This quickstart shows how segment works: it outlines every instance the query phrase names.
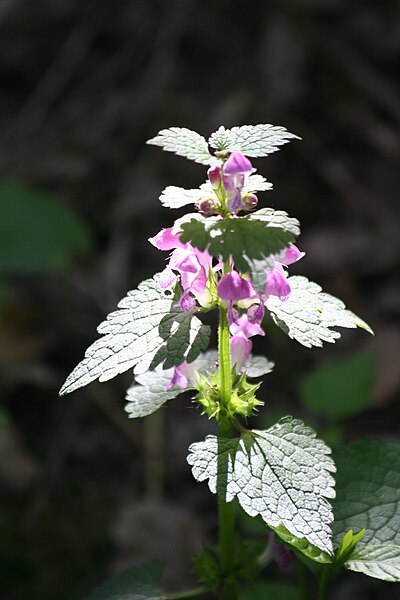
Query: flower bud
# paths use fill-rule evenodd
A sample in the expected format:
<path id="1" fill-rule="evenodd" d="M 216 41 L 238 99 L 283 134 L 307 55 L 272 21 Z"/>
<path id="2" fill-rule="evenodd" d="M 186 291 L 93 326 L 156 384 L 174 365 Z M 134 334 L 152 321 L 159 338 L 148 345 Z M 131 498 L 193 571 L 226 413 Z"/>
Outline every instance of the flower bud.
<path id="1" fill-rule="evenodd" d="M 250 193 L 243 196 L 242 200 L 244 207 L 245 210 L 249 211 L 253 210 L 257 207 L 258 203 L 258 197 L 254 194 Z"/>
<path id="2" fill-rule="evenodd" d="M 209 198 L 203 198 L 198 204 L 198 210 L 202 213 L 207 216 L 214 214 L 215 211 L 214 204 L 213 200 Z"/>
<path id="3" fill-rule="evenodd" d="M 221 181 L 221 167 L 218 165 L 209 168 L 207 172 L 209 180 L 213 188 L 213 189 L 217 189 L 220 185 Z"/>

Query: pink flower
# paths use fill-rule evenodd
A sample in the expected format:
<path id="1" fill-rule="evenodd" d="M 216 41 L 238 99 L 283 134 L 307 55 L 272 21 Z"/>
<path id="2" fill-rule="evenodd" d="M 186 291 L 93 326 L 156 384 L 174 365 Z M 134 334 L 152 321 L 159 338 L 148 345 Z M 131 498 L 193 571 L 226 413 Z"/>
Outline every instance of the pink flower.
<path id="1" fill-rule="evenodd" d="M 219 186 L 221 182 L 221 167 L 218 165 L 209 168 L 207 172 L 209 180 L 213 188 L 214 189 L 218 189 Z"/>
<path id="2" fill-rule="evenodd" d="M 217 289 L 218 296 L 222 299 L 226 300 L 235 301 L 241 300 L 255 295 L 255 292 L 251 282 L 241 277 L 237 271 L 234 270 L 222 277 L 218 284 Z"/>
<path id="3" fill-rule="evenodd" d="M 247 338 L 251 337 L 255 335 L 260 335 L 264 336 L 265 334 L 259 323 L 250 321 L 247 314 L 243 314 L 236 321 L 231 324 L 229 328 L 232 335 L 241 335 Z"/>
<path id="4" fill-rule="evenodd" d="M 198 376 L 198 372 L 196 368 L 194 363 L 183 362 L 181 365 L 174 367 L 174 372 L 170 382 L 167 387 L 168 390 L 172 389 L 173 387 L 178 386 L 184 389 L 188 388 L 190 386 L 194 386 L 197 382 Z"/>
<path id="5" fill-rule="evenodd" d="M 295 245 L 292 245 L 287 248 L 286 248 L 284 257 L 280 262 L 286 266 L 290 265 L 299 260 L 304 256 L 305 256 L 305 252 L 301 252 Z"/>
<path id="6" fill-rule="evenodd" d="M 240 372 L 244 366 L 252 350 L 252 342 L 247 338 L 243 335 L 236 335 L 231 337 L 230 342 L 231 364 L 236 367 L 236 371 Z"/>
<path id="7" fill-rule="evenodd" d="M 283 301 L 287 300 L 291 292 L 291 287 L 287 280 L 285 272 L 281 264 L 277 262 L 273 270 L 267 271 L 266 276 L 265 295 L 268 296 L 272 295 L 277 296 Z"/>
<path id="8" fill-rule="evenodd" d="M 241 192 L 245 181 L 245 175 L 252 174 L 255 170 L 250 162 L 241 152 L 232 152 L 231 154 L 223 166 L 223 172 L 222 179 L 228 199 L 228 210 L 233 212 L 246 207 L 242 200 Z"/>
<path id="9" fill-rule="evenodd" d="M 149 238 L 149 242 L 154 246 L 160 250 L 169 250 L 180 247 L 184 247 L 184 244 L 180 240 L 178 235 L 172 233 L 172 228 L 168 228 L 166 229 L 162 229 L 155 237 Z"/>
<path id="10" fill-rule="evenodd" d="M 170 256 L 167 267 L 161 274 L 159 282 L 161 288 L 166 289 L 176 283 L 177 277 L 175 273 L 180 274 L 180 282 L 183 290 L 183 294 L 179 302 L 179 306 L 186 312 L 190 312 L 194 311 L 196 307 L 196 303 L 193 297 L 194 296 L 200 305 L 206 305 L 208 301 L 207 290 L 207 284 L 209 271 L 212 266 L 212 258 L 207 250 L 201 251 L 194 247 L 189 243 L 182 243 L 179 238 L 179 235 L 172 233 L 172 228 L 162 230 L 155 236 L 149 240 L 157 248 L 163 250 L 173 250 Z"/>
<path id="11" fill-rule="evenodd" d="M 265 334 L 259 323 L 261 322 L 264 312 L 263 307 L 261 304 L 262 308 L 259 312 L 258 317 L 260 319 L 257 323 L 255 319 L 250 322 L 249 315 L 250 308 L 248 313 L 241 316 L 235 321 L 231 323 L 229 328 L 232 335 L 230 341 L 231 359 L 232 365 L 236 365 L 237 372 L 240 372 L 248 358 L 252 350 L 253 344 L 249 338 L 255 335 L 265 335 Z M 256 314 L 255 310 L 252 315 Z"/>

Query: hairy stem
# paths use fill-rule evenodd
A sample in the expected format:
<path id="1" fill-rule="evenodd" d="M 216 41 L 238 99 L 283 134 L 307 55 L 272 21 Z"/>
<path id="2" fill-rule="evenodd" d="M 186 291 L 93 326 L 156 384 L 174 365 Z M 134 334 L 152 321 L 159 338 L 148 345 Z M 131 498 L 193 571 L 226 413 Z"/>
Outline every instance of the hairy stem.
<path id="1" fill-rule="evenodd" d="M 229 329 L 226 309 L 220 306 L 220 315 L 218 333 L 219 368 L 220 370 L 220 398 L 221 404 L 225 407 L 229 404 L 231 396 L 231 366 L 230 362 Z"/>
<path id="2" fill-rule="evenodd" d="M 234 519 L 234 507 L 233 502 L 228 503 L 225 501 L 227 488 L 227 469 L 220 458 L 218 464 L 217 484 L 218 492 L 219 530 L 219 549 L 221 569 L 223 577 L 223 586 L 220 596 L 221 600 L 235 600 L 236 596 L 235 587 L 235 542 Z M 229 329 L 226 309 L 221 306 L 218 334 L 219 365 L 220 373 L 220 400 L 222 407 L 227 407 L 231 397 L 231 372 L 229 338 Z M 222 410 L 222 416 L 219 422 L 218 443 L 222 445 L 224 440 L 232 437 L 232 429 L 230 421 L 225 417 Z M 218 455 L 222 458 L 222 448 Z"/>

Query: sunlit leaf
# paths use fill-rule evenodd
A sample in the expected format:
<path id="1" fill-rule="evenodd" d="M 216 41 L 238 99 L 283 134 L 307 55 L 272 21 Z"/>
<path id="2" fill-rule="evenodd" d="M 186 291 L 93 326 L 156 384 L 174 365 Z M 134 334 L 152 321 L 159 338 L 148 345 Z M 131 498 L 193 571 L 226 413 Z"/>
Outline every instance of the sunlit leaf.
<path id="1" fill-rule="evenodd" d="M 267 124 L 260 124 L 256 125 L 248 125 L 226 129 L 222 126 L 210 136 L 209 141 L 210 146 L 220 151 L 227 151 L 231 152 L 236 151 L 240 152 L 249 157 L 258 157 L 265 156 L 278 150 L 280 146 L 287 143 L 292 139 L 300 139 L 299 137 L 287 131 L 284 127 Z"/>
<path id="2" fill-rule="evenodd" d="M 163 150 L 171 152 L 194 161 L 201 164 L 208 164 L 212 163 L 214 159 L 208 149 L 208 144 L 204 137 L 194 131 L 185 128 L 175 127 L 161 130 L 155 137 L 147 141 L 147 144 L 160 146 Z"/>
<path id="3" fill-rule="evenodd" d="M 153 278 L 143 281 L 136 290 L 130 291 L 118 305 L 118 310 L 109 314 L 106 320 L 98 328 L 98 332 L 104 336 L 93 343 L 87 350 L 83 359 L 68 377 L 59 394 L 68 393 L 95 380 L 106 381 L 135 366 L 135 373 L 140 374 L 155 368 L 159 364 L 163 364 L 165 370 L 186 360 L 191 363 L 207 346 L 210 332 L 209 327 L 203 325 L 198 318 L 181 310 L 173 299 L 160 289 L 157 280 Z"/>
<path id="4" fill-rule="evenodd" d="M 342 301 L 322 291 L 319 285 L 302 276 L 292 276 L 287 279 L 292 289 L 290 296 L 285 302 L 274 296 L 268 298 L 266 306 L 270 312 L 275 323 L 291 338 L 296 340 L 306 347 L 322 346 L 324 342 L 334 342 L 340 337 L 340 333 L 330 328 L 335 327 L 353 328 L 360 327 L 373 334 L 369 325 L 346 308 Z"/>
<path id="5" fill-rule="evenodd" d="M 327 498 L 334 498 L 334 480 L 330 474 L 335 468 L 329 449 L 323 442 L 315 437 L 315 432 L 298 420 L 286 417 L 268 430 L 247 432 L 240 437 L 232 439 L 209 436 L 203 441 L 190 445 L 188 460 L 196 481 L 207 481 L 211 491 L 229 503 L 236 497 L 244 510 L 251 516 L 259 514 L 272 529 L 282 524 L 292 534 L 307 541 L 328 554 L 332 553 L 330 524 L 333 519 L 332 510 Z"/>

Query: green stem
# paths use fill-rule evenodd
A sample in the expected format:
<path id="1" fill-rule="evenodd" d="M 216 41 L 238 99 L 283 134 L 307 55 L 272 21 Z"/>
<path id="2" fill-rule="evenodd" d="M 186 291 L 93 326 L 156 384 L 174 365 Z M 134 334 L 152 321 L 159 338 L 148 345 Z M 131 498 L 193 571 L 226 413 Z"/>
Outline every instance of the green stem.
<path id="1" fill-rule="evenodd" d="M 229 403 L 231 398 L 231 375 L 230 352 L 229 342 L 230 338 L 229 333 L 229 329 L 226 309 L 220 306 L 220 316 L 218 332 L 219 367 L 220 373 L 220 399 L 222 406 L 226 407 Z M 230 433 L 227 437 L 231 437 Z"/>
<path id="2" fill-rule="evenodd" d="M 220 598 L 226 600 L 235 600 L 236 596 L 235 587 L 235 541 L 234 518 L 234 507 L 233 502 L 226 503 L 227 475 L 227 469 L 222 460 L 218 462 L 217 485 L 218 490 L 219 534 L 219 549 L 221 569 L 224 583 Z M 219 366 L 220 376 L 220 400 L 222 407 L 227 407 L 231 397 L 231 372 L 229 338 L 229 329 L 226 309 L 220 306 L 220 316 L 218 334 Z M 232 437 L 232 426 L 222 409 L 218 433 L 218 442 L 222 444 L 224 439 Z M 218 455 L 223 456 L 222 450 Z"/>
<path id="3" fill-rule="evenodd" d="M 331 570 L 329 567 L 325 566 L 323 569 L 320 579 L 319 584 L 319 600 L 325 600 L 327 590 L 329 581 L 330 580 Z"/>

